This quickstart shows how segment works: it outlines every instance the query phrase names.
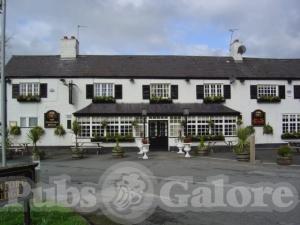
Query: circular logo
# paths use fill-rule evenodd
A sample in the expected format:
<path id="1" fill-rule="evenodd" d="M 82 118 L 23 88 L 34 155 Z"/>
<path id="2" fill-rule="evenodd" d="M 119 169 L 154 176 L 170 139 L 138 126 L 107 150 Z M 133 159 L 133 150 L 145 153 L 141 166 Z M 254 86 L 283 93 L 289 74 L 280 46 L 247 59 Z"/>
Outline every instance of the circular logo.
<path id="1" fill-rule="evenodd" d="M 100 207 L 106 216 L 116 222 L 123 224 L 134 224 L 142 222 L 151 215 L 155 211 L 154 198 L 154 183 L 153 174 L 145 167 L 139 164 L 131 162 L 123 162 L 115 165 L 106 170 L 100 180 L 101 193 L 100 197 L 101 201 Z"/>

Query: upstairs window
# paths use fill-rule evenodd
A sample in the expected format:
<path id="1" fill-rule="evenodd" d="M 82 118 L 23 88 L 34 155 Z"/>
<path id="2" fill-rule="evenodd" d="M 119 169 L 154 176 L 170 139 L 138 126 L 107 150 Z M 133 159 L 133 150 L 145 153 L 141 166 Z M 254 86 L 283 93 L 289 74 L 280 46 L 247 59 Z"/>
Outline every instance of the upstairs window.
<path id="1" fill-rule="evenodd" d="M 97 97 L 114 97 L 114 84 L 112 83 L 95 83 L 94 86 L 94 96 Z"/>
<path id="2" fill-rule="evenodd" d="M 223 84 L 204 84 L 204 97 L 208 97 L 219 96 L 223 97 L 224 96 L 223 89 L 224 91 Z"/>
<path id="3" fill-rule="evenodd" d="M 38 83 L 20 83 L 19 90 L 20 95 L 23 96 L 39 96 L 40 94 L 40 84 Z"/>
<path id="4" fill-rule="evenodd" d="M 170 84 L 151 84 L 150 87 L 151 98 L 154 97 L 164 98 L 166 99 L 171 98 L 170 93 Z"/>
<path id="5" fill-rule="evenodd" d="M 273 97 L 278 96 L 278 86 L 276 85 L 257 85 L 257 97 L 259 98 L 267 96 L 269 97 Z"/>

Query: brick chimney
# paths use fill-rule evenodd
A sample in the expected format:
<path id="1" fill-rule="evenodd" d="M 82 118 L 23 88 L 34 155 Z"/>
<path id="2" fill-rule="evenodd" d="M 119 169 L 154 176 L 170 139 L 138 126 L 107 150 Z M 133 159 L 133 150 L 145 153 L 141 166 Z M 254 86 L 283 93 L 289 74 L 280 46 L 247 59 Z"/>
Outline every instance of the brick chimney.
<path id="1" fill-rule="evenodd" d="M 66 36 L 65 35 L 63 39 L 61 39 L 61 49 L 60 53 L 61 59 L 75 59 L 79 53 L 79 43 L 77 39 L 73 36 L 70 38 L 69 38 Z"/>

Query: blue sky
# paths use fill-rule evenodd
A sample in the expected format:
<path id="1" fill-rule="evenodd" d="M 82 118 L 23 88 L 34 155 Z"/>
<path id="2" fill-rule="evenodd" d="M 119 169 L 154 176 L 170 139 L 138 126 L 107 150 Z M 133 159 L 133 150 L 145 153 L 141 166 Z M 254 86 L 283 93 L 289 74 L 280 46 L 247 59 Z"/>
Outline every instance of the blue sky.
<path id="1" fill-rule="evenodd" d="M 8 0 L 8 18 L 7 31 L 10 38 L 8 45 L 8 54 L 59 54 L 59 40 L 64 36 L 76 35 L 76 25 L 81 24 L 89 27 L 81 30 L 80 41 L 80 54 L 148 54 L 155 55 L 159 54 L 172 55 L 228 55 L 228 47 L 230 35 L 228 29 L 233 28 L 240 28 L 234 38 L 239 38 L 247 47 L 247 56 L 253 57 L 300 58 L 300 0 L 254 0 L 250 1 L 240 0 L 104 0 Z"/>

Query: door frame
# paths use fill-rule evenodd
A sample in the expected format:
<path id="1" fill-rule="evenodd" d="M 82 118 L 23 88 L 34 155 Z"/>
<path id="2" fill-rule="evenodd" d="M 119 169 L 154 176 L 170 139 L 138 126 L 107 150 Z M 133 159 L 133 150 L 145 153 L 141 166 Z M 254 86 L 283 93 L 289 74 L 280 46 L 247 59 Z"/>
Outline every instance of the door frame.
<path id="1" fill-rule="evenodd" d="M 167 152 L 169 148 L 169 120 L 167 119 L 153 119 L 148 121 L 148 134 L 150 146 L 151 151 L 152 150 L 158 150 L 166 148 Z M 151 122 L 156 122 L 156 132 L 158 132 L 158 124 L 164 122 L 166 126 L 166 130 L 165 137 L 161 137 L 164 138 L 167 140 L 162 141 L 162 145 L 157 145 L 151 146 L 151 138 L 150 133 L 151 135 L 150 128 L 151 128 L 150 125 Z M 156 138 L 158 138 L 157 136 Z"/>

